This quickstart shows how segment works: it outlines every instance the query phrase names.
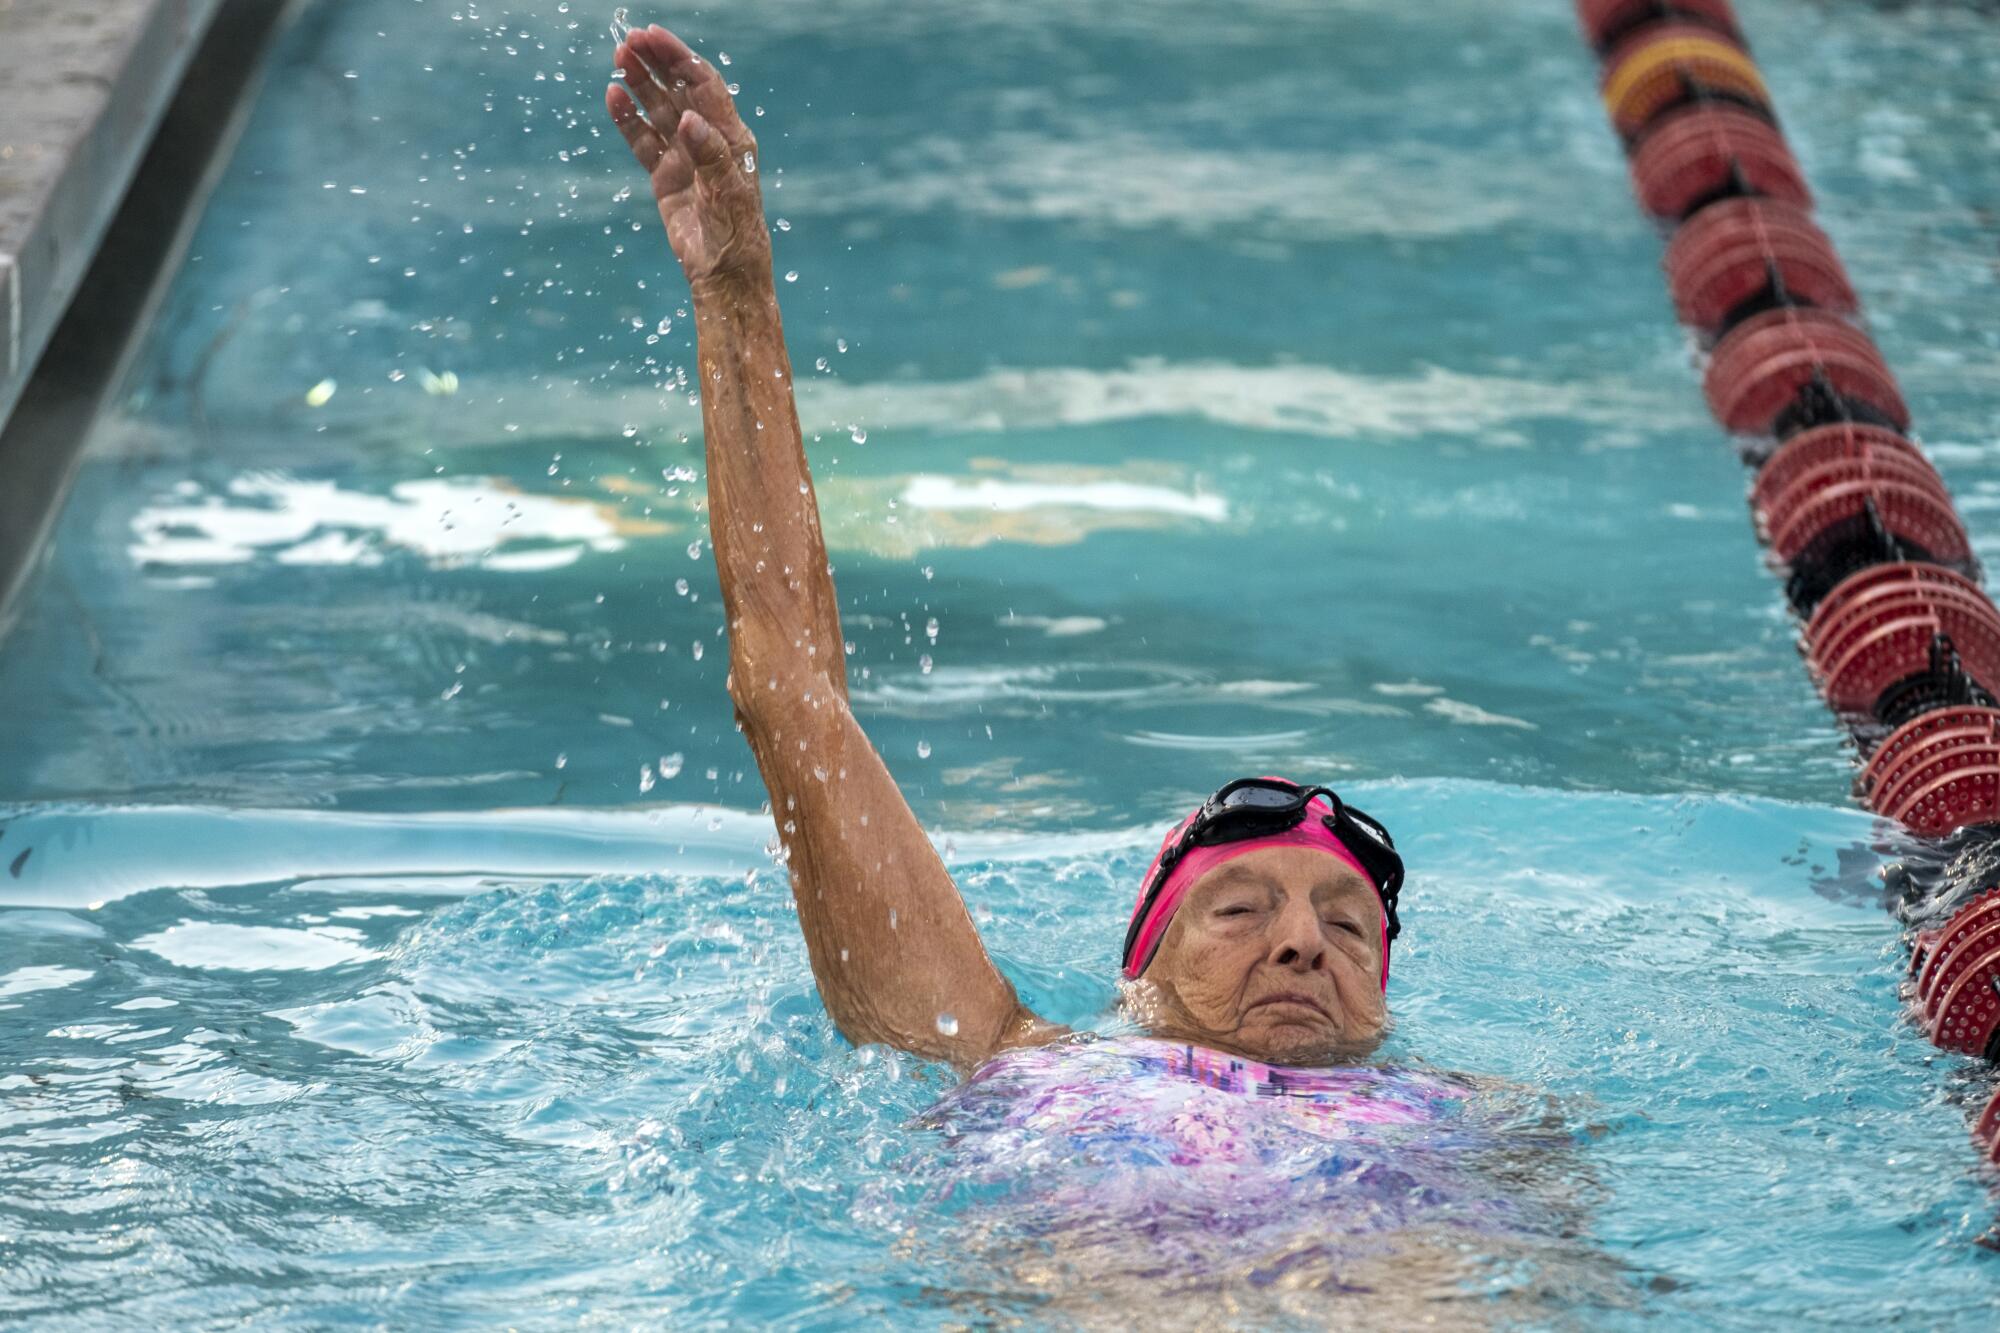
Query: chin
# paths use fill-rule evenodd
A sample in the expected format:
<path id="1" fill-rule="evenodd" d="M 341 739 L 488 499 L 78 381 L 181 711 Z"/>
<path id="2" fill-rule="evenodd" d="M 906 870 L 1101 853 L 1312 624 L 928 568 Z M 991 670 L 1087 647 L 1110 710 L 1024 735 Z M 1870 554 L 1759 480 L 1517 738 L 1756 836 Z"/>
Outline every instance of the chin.
<path id="1" fill-rule="evenodd" d="M 1239 1044 L 1266 1062 L 1284 1064 L 1308 1064 L 1358 1058 L 1372 1052 L 1381 1042 L 1383 1033 L 1380 1029 L 1367 1033 L 1356 1033 L 1333 1027 L 1311 1027 L 1300 1025 L 1280 1025 L 1238 1033 Z"/>

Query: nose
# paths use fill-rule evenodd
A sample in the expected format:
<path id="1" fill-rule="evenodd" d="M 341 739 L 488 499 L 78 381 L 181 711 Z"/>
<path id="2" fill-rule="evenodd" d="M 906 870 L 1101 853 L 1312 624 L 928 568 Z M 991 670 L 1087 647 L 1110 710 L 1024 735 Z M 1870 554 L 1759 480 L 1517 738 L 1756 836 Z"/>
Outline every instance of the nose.
<path id="1" fill-rule="evenodd" d="M 1300 898 L 1289 901 L 1274 922 L 1271 960 L 1274 964 L 1302 973 L 1320 971 L 1327 965 L 1327 949 L 1317 911 L 1309 899 Z"/>

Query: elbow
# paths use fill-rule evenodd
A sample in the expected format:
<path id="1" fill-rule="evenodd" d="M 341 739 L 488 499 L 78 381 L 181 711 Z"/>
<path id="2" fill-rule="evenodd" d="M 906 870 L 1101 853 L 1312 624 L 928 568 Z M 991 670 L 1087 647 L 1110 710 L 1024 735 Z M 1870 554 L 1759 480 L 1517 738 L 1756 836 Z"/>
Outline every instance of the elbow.
<path id="1" fill-rule="evenodd" d="M 764 732 L 776 728 L 794 729 L 801 719 L 815 716 L 842 698 L 825 669 L 778 625 L 746 618 L 731 626 L 728 688 L 733 705 L 748 732 Z"/>

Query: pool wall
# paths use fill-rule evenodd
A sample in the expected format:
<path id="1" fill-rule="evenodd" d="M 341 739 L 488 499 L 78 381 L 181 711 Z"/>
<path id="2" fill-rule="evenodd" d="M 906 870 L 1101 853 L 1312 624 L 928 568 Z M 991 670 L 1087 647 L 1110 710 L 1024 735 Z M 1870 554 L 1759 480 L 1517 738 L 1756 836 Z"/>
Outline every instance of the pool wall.
<path id="1" fill-rule="evenodd" d="M 293 0 L 106 0 L 84 7 L 57 0 L 0 0 L 0 635 L 11 622 L 11 604 L 55 518 L 101 395 L 122 367 L 132 332 L 143 327 L 163 273 L 169 273 L 249 102 L 265 41 L 301 6 Z"/>

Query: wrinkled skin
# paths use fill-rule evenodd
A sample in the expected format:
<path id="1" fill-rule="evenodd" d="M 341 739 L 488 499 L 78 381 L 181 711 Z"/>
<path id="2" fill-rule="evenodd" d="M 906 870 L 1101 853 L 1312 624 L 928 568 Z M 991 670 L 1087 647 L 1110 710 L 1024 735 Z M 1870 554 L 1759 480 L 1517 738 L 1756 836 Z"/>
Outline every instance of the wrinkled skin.
<path id="1" fill-rule="evenodd" d="M 1381 984 L 1383 912 L 1379 897 L 1367 880 L 1335 857 L 1307 847 L 1287 846 L 1252 851 L 1212 868 L 1190 887 L 1159 950 L 1131 991 L 1130 1002 L 1138 1020 L 1154 1032 L 1278 1064 L 1328 1063 L 1364 1055 L 1379 1043 L 1388 1022 Z"/>
<path id="2" fill-rule="evenodd" d="M 649 179 L 671 247 L 697 297 L 705 287 L 742 276 L 753 282 L 769 272 L 770 242 L 756 180 L 757 145 L 719 74 L 676 35 L 656 25 L 631 31 L 613 57 L 627 85 L 607 88 L 607 110 Z"/>

